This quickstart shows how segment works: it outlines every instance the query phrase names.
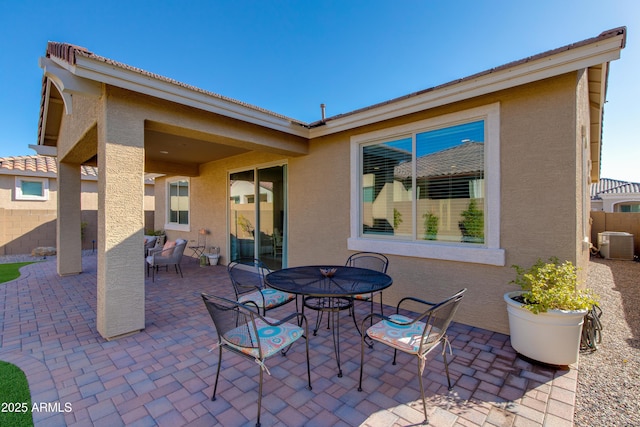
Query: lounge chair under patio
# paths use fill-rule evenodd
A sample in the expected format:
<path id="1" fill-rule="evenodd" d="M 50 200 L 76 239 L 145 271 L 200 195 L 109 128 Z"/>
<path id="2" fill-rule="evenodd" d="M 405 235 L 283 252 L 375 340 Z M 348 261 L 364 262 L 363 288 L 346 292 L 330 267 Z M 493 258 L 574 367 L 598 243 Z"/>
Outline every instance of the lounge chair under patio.
<path id="1" fill-rule="evenodd" d="M 168 271 L 168 266 L 174 265 L 177 274 L 178 272 L 182 278 L 183 277 L 180 265 L 187 241 L 183 239 L 178 239 L 174 242 L 168 242 L 159 250 L 150 250 L 150 254 L 146 257 L 147 269 L 147 278 L 149 275 L 149 271 L 152 270 L 152 280 L 155 281 L 155 271 L 161 266 L 165 266 Z"/>

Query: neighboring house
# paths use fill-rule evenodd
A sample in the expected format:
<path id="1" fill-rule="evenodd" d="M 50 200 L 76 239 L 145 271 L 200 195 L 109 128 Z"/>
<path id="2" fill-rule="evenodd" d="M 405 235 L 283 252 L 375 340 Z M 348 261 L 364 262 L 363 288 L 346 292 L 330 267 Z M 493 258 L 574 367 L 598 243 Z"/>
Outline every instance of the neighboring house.
<path id="1" fill-rule="evenodd" d="M 640 213 L 640 183 L 629 182 L 605 178 L 601 178 L 598 182 L 591 185 L 591 211 L 616 212 L 629 212 Z"/>
<path id="2" fill-rule="evenodd" d="M 61 187 L 58 236 L 58 274 L 75 274 L 82 271 L 80 244 L 80 167 L 88 162 L 98 165 L 98 216 L 97 329 L 107 340 L 145 328 L 145 285 L 140 253 L 143 242 L 143 174 L 163 173 L 156 181 L 155 228 L 165 228 L 168 238 L 197 239 L 199 228 L 209 229 L 208 243 L 219 247 L 225 261 L 243 252 L 268 256 L 270 241 L 261 237 L 277 230 L 283 234 L 274 268 L 310 264 L 342 264 L 353 251 L 369 250 L 388 254 L 394 285 L 384 292 L 385 303 L 392 304 L 408 294 L 436 302 L 464 287 L 470 289 L 455 320 L 498 332 L 509 332 L 503 294 L 514 288 L 512 264 L 527 265 L 550 256 L 570 260 L 585 271 L 589 257 L 589 186 L 599 179 L 602 122 L 610 61 L 618 59 L 626 41 L 626 28 L 617 28 L 585 40 L 448 83 L 352 112 L 306 123 L 111 60 L 78 46 L 51 42 L 40 64 L 44 73 L 37 152 L 58 156 Z"/>
<path id="3" fill-rule="evenodd" d="M 35 247 L 56 247 L 57 195 L 58 191 L 56 158 L 37 155 L 25 155 L 0 158 L 0 255 L 31 253 Z M 96 166 L 84 165 L 80 168 L 81 186 L 82 231 L 81 235 L 83 248 L 91 249 L 97 235 L 98 179 Z M 145 191 L 145 211 L 149 212 L 149 221 L 152 225 L 154 205 L 153 200 L 153 181 L 148 181 Z"/>

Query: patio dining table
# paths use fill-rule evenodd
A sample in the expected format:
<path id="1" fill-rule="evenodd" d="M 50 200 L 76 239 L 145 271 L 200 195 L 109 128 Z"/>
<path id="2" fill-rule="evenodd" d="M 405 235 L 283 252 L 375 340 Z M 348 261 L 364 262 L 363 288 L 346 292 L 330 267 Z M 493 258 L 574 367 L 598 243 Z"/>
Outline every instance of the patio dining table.
<path id="1" fill-rule="evenodd" d="M 389 275 L 373 270 L 354 267 L 325 265 L 295 267 L 278 270 L 268 274 L 265 278 L 266 285 L 278 290 L 302 296 L 303 300 L 303 312 L 305 307 L 320 312 L 327 312 L 330 317 L 334 348 L 338 370 L 338 377 L 343 377 L 340 362 L 340 345 L 339 312 L 345 310 L 350 310 L 353 306 L 353 299 L 355 295 L 381 291 L 389 287 L 393 282 Z M 354 323 L 357 327 L 354 316 Z"/>

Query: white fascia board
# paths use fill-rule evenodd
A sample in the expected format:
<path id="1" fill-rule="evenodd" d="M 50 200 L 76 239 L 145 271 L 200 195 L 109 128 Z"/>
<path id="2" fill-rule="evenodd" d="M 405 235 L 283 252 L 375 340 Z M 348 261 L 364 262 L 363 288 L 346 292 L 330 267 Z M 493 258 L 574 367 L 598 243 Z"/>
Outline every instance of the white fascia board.
<path id="1" fill-rule="evenodd" d="M 575 71 L 614 60 L 619 59 L 620 55 L 622 35 L 596 43 L 564 51 L 497 71 L 480 75 L 476 78 L 444 86 L 419 95 L 380 106 L 332 120 L 327 121 L 325 125 L 310 129 L 310 138 L 315 138 L 421 111 L 441 106 L 548 78 Z"/>
<path id="2" fill-rule="evenodd" d="M 620 201 L 623 200 L 631 200 L 635 201 L 640 200 L 640 193 L 633 193 L 609 193 L 599 194 L 599 197 L 603 200 L 611 201 L 612 200 Z"/>
<path id="3" fill-rule="evenodd" d="M 77 76 L 174 102 L 236 119 L 268 128 L 303 137 L 308 137 L 308 129 L 289 120 L 219 98 L 168 82 L 162 81 L 135 71 L 125 69 L 86 57 L 78 56 L 73 72 Z"/>
<path id="4" fill-rule="evenodd" d="M 56 178 L 56 174 L 53 172 L 26 171 L 22 170 L 10 170 L 0 169 L 0 175 L 20 176 L 23 177 L 46 178 Z"/>
<path id="5" fill-rule="evenodd" d="M 100 96 L 102 92 L 101 84 L 97 82 L 81 78 L 74 74 L 74 67 L 63 61 L 57 60 L 51 58 L 41 57 L 39 61 L 39 65 L 43 70 L 45 75 L 58 89 L 63 98 L 66 114 L 72 114 L 72 105 L 71 98 L 73 94 L 80 94 L 86 96 Z M 47 86 L 47 96 L 49 88 Z"/>
<path id="6" fill-rule="evenodd" d="M 57 147 L 51 146 L 39 145 L 35 145 L 29 144 L 29 148 L 34 150 L 37 154 L 44 156 L 57 157 Z"/>

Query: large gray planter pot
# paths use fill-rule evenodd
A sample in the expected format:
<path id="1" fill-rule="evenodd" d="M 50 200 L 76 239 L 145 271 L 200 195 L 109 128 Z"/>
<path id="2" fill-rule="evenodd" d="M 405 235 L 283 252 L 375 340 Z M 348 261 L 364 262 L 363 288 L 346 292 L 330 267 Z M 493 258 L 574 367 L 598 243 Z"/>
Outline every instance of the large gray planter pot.
<path id="1" fill-rule="evenodd" d="M 587 310 L 572 311 L 558 310 L 550 310 L 544 313 L 535 314 L 526 309 L 523 305 L 510 297 L 520 295 L 524 291 L 515 291 L 504 294 L 504 299 L 507 304 L 511 342 L 512 347 L 520 354 L 529 358 L 546 364 L 563 366 L 575 363 L 578 359 L 582 326 Z"/>

